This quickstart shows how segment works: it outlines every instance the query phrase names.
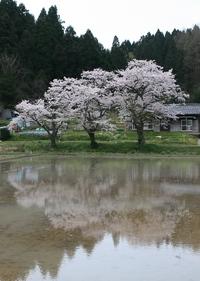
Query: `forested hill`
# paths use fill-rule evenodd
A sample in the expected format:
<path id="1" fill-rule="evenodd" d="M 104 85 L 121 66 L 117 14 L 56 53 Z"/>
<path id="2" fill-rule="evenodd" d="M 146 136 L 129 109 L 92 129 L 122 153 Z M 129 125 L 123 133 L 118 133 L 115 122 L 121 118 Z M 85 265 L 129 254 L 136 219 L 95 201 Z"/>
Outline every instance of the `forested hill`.
<path id="1" fill-rule="evenodd" d="M 48 11 L 42 10 L 37 20 L 28 12 L 23 4 L 17 5 L 15 1 L 11 0 L 0 0 L 0 104 L 6 106 L 14 106 L 17 102 L 23 98 L 30 99 L 42 96 L 50 81 L 55 78 L 62 78 L 63 76 L 78 77 L 83 70 L 89 70 L 100 67 L 106 70 L 112 70 L 126 67 L 128 61 L 133 58 L 142 59 L 153 59 L 167 70 L 172 68 L 182 88 L 191 94 L 191 101 L 196 101 L 200 102 L 200 29 L 197 25 L 192 29 L 181 31 L 175 30 L 171 33 L 164 34 L 158 30 L 155 35 L 149 33 L 138 41 L 131 43 L 128 39 L 120 44 L 117 36 L 115 36 L 111 50 L 105 49 L 94 36 L 90 30 L 87 30 L 85 34 L 77 36 L 72 26 L 64 28 L 55 6 L 51 7 Z"/>

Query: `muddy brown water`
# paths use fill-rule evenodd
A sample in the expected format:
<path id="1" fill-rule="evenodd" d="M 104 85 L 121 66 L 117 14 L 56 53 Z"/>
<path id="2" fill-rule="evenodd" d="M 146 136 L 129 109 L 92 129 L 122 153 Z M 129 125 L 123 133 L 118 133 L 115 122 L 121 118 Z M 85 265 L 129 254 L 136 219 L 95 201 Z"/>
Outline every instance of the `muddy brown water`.
<path id="1" fill-rule="evenodd" d="M 0 281 L 66 281 L 149 281 L 200 281 L 200 159 L 161 159 L 149 160 L 59 157 L 37 158 L 39 157 L 0 163 Z"/>

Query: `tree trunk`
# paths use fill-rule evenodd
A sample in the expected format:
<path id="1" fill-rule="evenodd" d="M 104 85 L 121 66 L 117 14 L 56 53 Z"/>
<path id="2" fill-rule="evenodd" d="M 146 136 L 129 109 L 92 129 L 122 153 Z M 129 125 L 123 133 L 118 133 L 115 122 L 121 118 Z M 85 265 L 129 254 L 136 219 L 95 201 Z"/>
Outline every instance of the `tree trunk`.
<path id="1" fill-rule="evenodd" d="M 94 149 L 98 147 L 98 145 L 96 141 L 95 140 L 95 133 L 93 132 L 88 132 L 88 134 L 90 138 L 91 144 L 90 144 L 92 149 Z"/>
<path id="2" fill-rule="evenodd" d="M 145 143 L 145 139 L 143 126 L 138 126 L 137 128 L 138 142 L 139 148 L 142 148 L 143 147 Z"/>
<path id="3" fill-rule="evenodd" d="M 49 130 L 49 134 L 51 143 L 51 148 L 56 148 L 57 144 L 56 143 L 57 136 L 58 134 L 58 130 L 56 129 L 56 125 L 54 121 L 52 123 L 52 128 L 50 132 Z M 55 119 L 55 116 L 54 117 Z"/>
<path id="4" fill-rule="evenodd" d="M 50 135 L 51 148 L 56 148 L 57 144 L 56 143 L 56 136 L 54 135 Z"/>

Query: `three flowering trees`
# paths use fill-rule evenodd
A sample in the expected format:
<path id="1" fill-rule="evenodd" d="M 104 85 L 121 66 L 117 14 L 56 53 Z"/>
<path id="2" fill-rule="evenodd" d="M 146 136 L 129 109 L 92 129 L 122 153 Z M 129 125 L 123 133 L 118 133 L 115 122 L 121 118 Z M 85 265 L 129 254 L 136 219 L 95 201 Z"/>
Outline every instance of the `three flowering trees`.
<path id="1" fill-rule="evenodd" d="M 156 65 L 153 61 L 137 60 L 132 60 L 126 69 L 115 72 L 109 72 L 99 69 L 83 72 L 80 79 L 66 78 L 52 81 L 50 86 L 43 98 L 33 102 L 29 101 L 23 101 L 15 107 L 23 116 L 27 116 L 46 130 L 50 138 L 52 147 L 55 147 L 58 134 L 61 130 L 65 130 L 70 119 L 74 118 L 78 119 L 80 123 L 89 136 L 92 148 L 96 148 L 95 132 L 99 130 L 110 130 L 112 127 L 112 123 L 109 117 L 110 112 L 113 108 L 117 108 L 120 116 L 125 122 L 130 121 L 134 123 L 138 136 L 138 143 L 141 147 L 145 143 L 144 132 L 144 123 L 154 120 L 164 118 L 176 118 L 175 114 L 170 108 L 169 104 L 185 101 L 185 95 L 177 84 L 172 71 L 164 72 L 162 67 Z"/>

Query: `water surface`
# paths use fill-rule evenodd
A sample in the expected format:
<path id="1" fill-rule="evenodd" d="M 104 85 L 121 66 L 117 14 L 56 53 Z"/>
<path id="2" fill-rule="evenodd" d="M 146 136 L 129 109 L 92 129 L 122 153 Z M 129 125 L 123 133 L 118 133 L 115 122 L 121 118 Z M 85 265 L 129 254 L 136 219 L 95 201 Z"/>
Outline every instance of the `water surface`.
<path id="1" fill-rule="evenodd" d="M 123 159 L 46 157 L 46 159 L 40 158 L 32 158 L 0 163 L 0 281 L 41 281 L 62 281 L 66 280 L 75 281 L 145 281 L 149 280 L 154 281 L 199 281 L 200 277 L 200 159 L 179 159 L 133 160 Z"/>

